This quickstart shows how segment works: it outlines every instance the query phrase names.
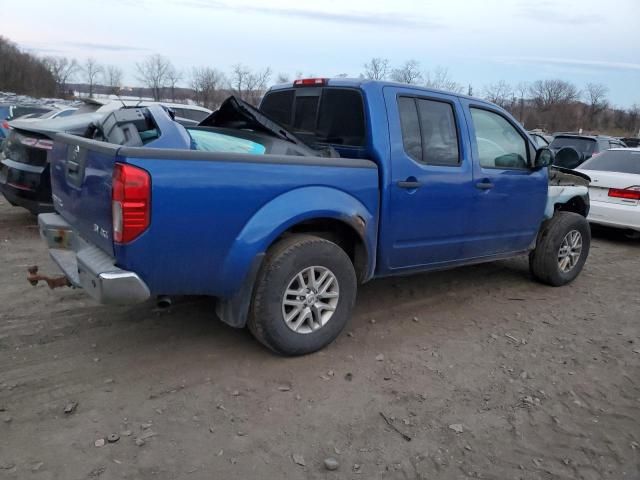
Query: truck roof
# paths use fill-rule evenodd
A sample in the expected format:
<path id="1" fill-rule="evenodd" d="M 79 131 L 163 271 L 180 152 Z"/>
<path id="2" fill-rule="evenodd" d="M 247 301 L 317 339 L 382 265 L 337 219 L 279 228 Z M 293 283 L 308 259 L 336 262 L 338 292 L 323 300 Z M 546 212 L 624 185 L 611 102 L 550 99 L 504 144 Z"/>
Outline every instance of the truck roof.
<path id="1" fill-rule="evenodd" d="M 427 93 L 437 93 L 451 95 L 461 98 L 469 99 L 481 104 L 496 106 L 493 104 L 480 98 L 443 90 L 422 86 L 389 81 L 374 80 L 358 78 L 347 78 L 339 77 L 337 78 L 322 78 L 326 83 L 321 86 L 340 87 L 359 88 L 365 90 L 374 89 L 381 89 L 387 86 L 391 86 L 414 90 Z M 296 87 L 293 82 L 288 82 L 272 86 L 268 91 L 282 90 Z"/>

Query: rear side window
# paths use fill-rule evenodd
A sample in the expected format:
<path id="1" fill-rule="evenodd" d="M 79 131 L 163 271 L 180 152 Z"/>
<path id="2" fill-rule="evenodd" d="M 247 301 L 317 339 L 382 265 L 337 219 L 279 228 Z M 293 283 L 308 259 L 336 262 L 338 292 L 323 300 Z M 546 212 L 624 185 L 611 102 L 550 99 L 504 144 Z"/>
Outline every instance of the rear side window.
<path id="1" fill-rule="evenodd" d="M 602 153 L 588 160 L 581 165 L 579 169 L 599 171 L 605 171 L 632 174 L 640 174 L 640 151 L 635 151 L 629 150 L 625 151 L 617 150 L 612 151 L 611 150 Z"/>
<path id="2" fill-rule="evenodd" d="M 423 162 L 432 165 L 458 165 L 459 161 L 458 140 L 452 105 L 448 103 L 423 99 L 418 99 L 417 102 L 422 141 Z"/>
<path id="3" fill-rule="evenodd" d="M 453 108 L 450 103 L 419 98 L 399 97 L 398 102 L 404 147 L 407 154 L 415 160 L 430 165 L 456 166 L 460 164 L 459 155 L 457 129 L 455 123 Z"/>
<path id="4" fill-rule="evenodd" d="M 284 90 L 279 90 L 267 93 L 259 109 L 269 117 L 303 138 L 309 138 L 314 143 L 320 143 L 344 146 L 363 146 L 365 142 L 365 120 L 363 103 L 360 91 L 353 89 L 329 87 L 323 88 L 310 88 L 303 87 Z"/>
<path id="5" fill-rule="evenodd" d="M 400 97 L 398 100 L 399 113 L 404 147 L 405 152 L 412 158 L 417 161 L 422 162 L 422 143 L 417 109 L 414 98 L 404 97 Z"/>
<path id="6" fill-rule="evenodd" d="M 478 108 L 470 108 L 473 121 L 480 166 L 484 168 L 508 168 L 527 169 L 527 143 L 514 126 L 502 116 L 497 113 Z"/>

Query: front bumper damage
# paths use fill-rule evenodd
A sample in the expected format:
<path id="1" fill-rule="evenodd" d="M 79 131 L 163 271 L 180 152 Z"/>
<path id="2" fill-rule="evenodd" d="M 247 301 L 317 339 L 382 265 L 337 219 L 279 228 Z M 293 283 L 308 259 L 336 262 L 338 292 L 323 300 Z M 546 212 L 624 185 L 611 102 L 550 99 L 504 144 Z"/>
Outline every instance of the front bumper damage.
<path id="1" fill-rule="evenodd" d="M 114 259 L 97 247 L 83 240 L 61 216 L 55 213 L 45 213 L 38 216 L 40 234 L 46 242 L 52 259 L 59 266 L 67 280 L 64 284 L 84 289 L 89 295 L 99 302 L 105 304 L 118 304 L 123 305 L 143 302 L 150 298 L 150 293 L 149 289 L 142 279 L 135 273 L 121 269 L 115 265 Z M 37 280 L 44 280 L 51 286 L 51 280 L 57 281 L 37 274 L 37 267 L 31 267 L 28 279 L 33 284 L 37 284 Z M 54 286 L 61 286 L 61 281 Z"/>

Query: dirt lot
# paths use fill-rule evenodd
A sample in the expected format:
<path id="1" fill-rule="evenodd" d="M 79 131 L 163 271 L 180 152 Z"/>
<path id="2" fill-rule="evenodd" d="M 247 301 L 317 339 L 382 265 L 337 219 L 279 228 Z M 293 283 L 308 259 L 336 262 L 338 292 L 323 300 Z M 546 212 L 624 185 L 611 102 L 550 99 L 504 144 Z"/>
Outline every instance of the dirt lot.
<path id="1" fill-rule="evenodd" d="M 493 479 L 640 478 L 640 243 L 611 232 L 596 233 L 586 270 L 573 285 L 558 290 L 531 282 L 525 258 L 433 274 L 372 282 L 360 290 L 356 315 L 347 332 L 325 351 L 302 358 L 285 359 L 274 356 L 256 343 L 246 331 L 232 329 L 215 320 L 212 303 L 205 299 L 181 299 L 169 310 L 157 310 L 152 303 L 131 308 L 109 308 L 95 305 L 79 291 L 29 287 L 25 280 L 25 267 L 36 262 L 49 272 L 55 271 L 38 236 L 34 217 L 1 201 L 0 206 L 0 420 L 0 479 L 73 479 L 388 478 L 392 479 L 475 478 Z M 331 456 L 340 463 L 337 471 L 327 471 L 322 462 Z M 115 432 L 120 440 L 100 446 L 100 440 Z M 63 411 L 77 401 L 74 412 Z"/>

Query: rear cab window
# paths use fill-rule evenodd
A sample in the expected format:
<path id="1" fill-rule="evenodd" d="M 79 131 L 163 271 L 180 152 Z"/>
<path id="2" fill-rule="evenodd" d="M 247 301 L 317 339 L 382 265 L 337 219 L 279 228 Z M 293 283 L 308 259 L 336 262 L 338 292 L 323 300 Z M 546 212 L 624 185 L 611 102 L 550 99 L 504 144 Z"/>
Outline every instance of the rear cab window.
<path id="1" fill-rule="evenodd" d="M 266 94 L 260 106 L 260 110 L 270 118 L 283 126 L 310 144 L 331 145 L 339 150 L 343 147 L 364 147 L 366 139 L 366 128 L 363 97 L 361 91 L 355 88 L 326 86 L 320 87 L 303 87 L 271 91 Z"/>

